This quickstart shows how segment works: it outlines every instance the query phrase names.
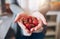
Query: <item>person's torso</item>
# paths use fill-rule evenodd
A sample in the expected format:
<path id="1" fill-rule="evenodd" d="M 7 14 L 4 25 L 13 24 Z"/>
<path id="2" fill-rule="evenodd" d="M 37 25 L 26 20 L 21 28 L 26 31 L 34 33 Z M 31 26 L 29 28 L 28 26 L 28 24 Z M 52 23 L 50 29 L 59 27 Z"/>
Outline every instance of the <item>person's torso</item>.
<path id="1" fill-rule="evenodd" d="M 17 1 L 19 5 L 20 6 L 25 10 L 34 11 L 39 10 L 39 7 L 42 7 L 44 4 L 45 0 L 17 0 Z"/>

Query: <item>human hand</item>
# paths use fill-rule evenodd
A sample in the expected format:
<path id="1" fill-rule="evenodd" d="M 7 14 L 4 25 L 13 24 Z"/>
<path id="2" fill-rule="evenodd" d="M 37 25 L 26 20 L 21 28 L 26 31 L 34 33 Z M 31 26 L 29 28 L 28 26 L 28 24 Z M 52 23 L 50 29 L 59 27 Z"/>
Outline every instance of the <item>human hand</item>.
<path id="1" fill-rule="evenodd" d="M 19 21 L 23 19 L 20 17 L 28 17 L 26 16 L 28 15 L 23 12 L 21 15 L 20 13 L 18 14 L 17 15 L 14 21 L 15 22 L 17 22 L 19 26 L 20 26 L 22 30 L 24 35 L 27 36 L 25 35 L 29 36 L 33 33 L 31 32 L 23 25 L 22 21 Z"/>
<path id="2" fill-rule="evenodd" d="M 43 24 L 46 25 L 47 25 L 47 23 L 45 17 L 41 14 L 39 14 L 41 13 L 37 11 L 37 12 L 32 13 L 31 16 L 36 17 L 38 19 L 39 23 L 37 26 L 31 29 L 31 32 L 41 32 L 43 29 Z"/>
<path id="3" fill-rule="evenodd" d="M 28 36 L 29 36 L 33 33 L 32 32 L 28 30 L 25 26 L 26 25 L 22 25 L 24 24 L 20 21 L 18 21 L 18 25 L 21 27 L 23 35 Z"/>
<path id="4" fill-rule="evenodd" d="M 32 32 L 36 31 L 37 33 L 38 30 L 41 31 L 43 30 L 43 24 L 47 25 L 46 21 L 43 15 L 40 14 L 40 12 L 35 12 L 30 15 L 34 17 L 35 17 L 39 20 L 39 24 L 35 27 L 30 30 L 30 32 Z M 20 20 L 21 15 L 17 16 L 16 22 L 17 21 L 21 21 Z M 28 16 L 26 14 L 22 14 L 23 18 L 24 17 Z M 17 23 L 19 24 L 21 22 Z M 29 30 L 28 29 L 28 31 L 29 31 Z"/>
<path id="5" fill-rule="evenodd" d="M 18 13 L 14 21 L 14 22 L 18 22 L 21 18 L 22 17 L 26 17 L 28 15 L 24 12 L 20 12 L 22 13 Z"/>

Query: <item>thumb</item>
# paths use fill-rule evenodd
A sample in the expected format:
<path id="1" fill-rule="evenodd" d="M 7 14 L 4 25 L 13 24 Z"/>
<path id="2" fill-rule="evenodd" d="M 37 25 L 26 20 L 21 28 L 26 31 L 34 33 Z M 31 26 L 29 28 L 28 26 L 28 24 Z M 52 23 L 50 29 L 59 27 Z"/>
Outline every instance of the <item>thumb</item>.
<path id="1" fill-rule="evenodd" d="M 17 22 L 23 15 L 24 17 L 24 12 L 20 12 L 22 13 L 18 13 L 14 21 L 15 22 Z"/>
<path id="2" fill-rule="evenodd" d="M 43 24 L 47 25 L 47 23 L 45 17 L 42 15 L 40 15 L 40 19 L 42 20 Z"/>
<path id="3" fill-rule="evenodd" d="M 46 19 L 45 18 L 43 14 L 42 14 L 38 11 L 35 12 L 31 15 L 34 16 L 38 18 L 40 20 L 41 19 L 42 20 L 43 24 L 47 25 Z"/>
<path id="4" fill-rule="evenodd" d="M 15 18 L 14 22 L 17 22 L 20 18 L 20 14 L 17 14 L 16 18 Z"/>
<path id="5" fill-rule="evenodd" d="M 18 24 L 23 30 L 27 28 L 22 24 L 22 23 L 18 21 Z"/>

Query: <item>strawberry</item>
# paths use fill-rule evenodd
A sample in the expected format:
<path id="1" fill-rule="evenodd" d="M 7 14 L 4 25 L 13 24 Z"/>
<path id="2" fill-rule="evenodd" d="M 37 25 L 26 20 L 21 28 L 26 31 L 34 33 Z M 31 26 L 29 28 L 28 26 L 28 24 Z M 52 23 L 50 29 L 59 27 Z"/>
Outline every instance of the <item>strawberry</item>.
<path id="1" fill-rule="evenodd" d="M 30 15 L 28 18 L 28 22 L 31 23 L 32 23 L 32 17 Z"/>
<path id="2" fill-rule="evenodd" d="M 30 24 L 28 23 L 25 24 L 25 25 L 28 30 L 32 29 L 31 28 Z"/>
<path id="3" fill-rule="evenodd" d="M 36 27 L 38 25 L 38 21 L 37 18 L 33 18 L 33 23 Z"/>
<path id="4" fill-rule="evenodd" d="M 35 25 L 34 24 L 30 24 L 31 28 L 35 27 Z"/>
<path id="5" fill-rule="evenodd" d="M 38 21 L 36 17 L 29 16 L 25 17 L 24 15 L 24 17 L 22 16 L 20 20 L 21 20 L 24 25 L 25 25 L 28 30 L 29 30 L 34 27 L 38 25 Z"/>

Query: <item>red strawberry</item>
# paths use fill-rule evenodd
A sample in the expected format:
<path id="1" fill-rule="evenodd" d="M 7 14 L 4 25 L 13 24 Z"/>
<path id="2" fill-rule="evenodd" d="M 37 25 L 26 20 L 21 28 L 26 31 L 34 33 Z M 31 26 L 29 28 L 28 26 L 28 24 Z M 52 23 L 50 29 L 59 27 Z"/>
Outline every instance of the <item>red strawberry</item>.
<path id="1" fill-rule="evenodd" d="M 38 21 L 37 18 L 33 18 L 33 23 L 36 27 L 38 25 Z"/>
<path id="2" fill-rule="evenodd" d="M 25 25 L 28 30 L 32 29 L 31 28 L 30 24 L 28 23 L 25 24 Z"/>
<path id="3" fill-rule="evenodd" d="M 31 23 L 32 23 L 32 18 L 28 18 L 28 22 Z"/>
<path id="4" fill-rule="evenodd" d="M 28 30 L 29 30 L 34 27 L 38 25 L 38 22 L 37 18 L 31 16 L 23 17 L 22 15 L 21 20 L 24 25 L 25 25 Z"/>
<path id="5" fill-rule="evenodd" d="M 29 19 L 29 23 L 32 23 L 32 21 L 33 20 Z"/>
<path id="6" fill-rule="evenodd" d="M 34 24 L 30 24 L 31 28 L 35 27 L 35 25 Z"/>

